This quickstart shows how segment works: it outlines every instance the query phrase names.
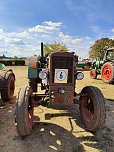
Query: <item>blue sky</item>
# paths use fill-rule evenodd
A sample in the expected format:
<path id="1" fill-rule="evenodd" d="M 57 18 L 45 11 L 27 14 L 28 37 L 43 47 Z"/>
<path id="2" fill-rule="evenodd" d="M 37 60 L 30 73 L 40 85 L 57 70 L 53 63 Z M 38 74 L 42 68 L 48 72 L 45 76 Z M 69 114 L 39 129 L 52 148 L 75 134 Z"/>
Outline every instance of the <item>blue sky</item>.
<path id="1" fill-rule="evenodd" d="M 99 39 L 103 37 L 106 37 L 114 39 L 114 10 L 113 8 L 114 4 L 113 0 L 72 0 L 18 0 L 20 1 L 12 0 L 4 0 L 0 2 L 0 55 L 4 54 L 8 56 L 30 56 L 34 54 L 40 54 L 40 42 L 42 41 L 45 43 L 51 43 L 55 41 L 58 42 L 62 42 L 66 44 L 70 51 L 73 51 L 80 56 L 84 58 L 87 57 L 90 46 L 94 44 L 95 40 Z"/>

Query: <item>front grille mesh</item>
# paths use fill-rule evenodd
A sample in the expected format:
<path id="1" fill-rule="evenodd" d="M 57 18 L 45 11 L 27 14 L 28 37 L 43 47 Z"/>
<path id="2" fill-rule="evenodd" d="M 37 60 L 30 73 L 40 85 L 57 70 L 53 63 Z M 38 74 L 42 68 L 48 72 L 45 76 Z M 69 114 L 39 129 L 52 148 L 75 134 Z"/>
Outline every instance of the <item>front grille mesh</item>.
<path id="1" fill-rule="evenodd" d="M 72 83 L 73 75 L 72 76 L 73 72 L 73 57 L 63 57 L 53 56 L 52 59 L 52 81 L 54 84 L 54 79 L 55 69 L 68 69 L 68 79 L 67 83 Z"/>

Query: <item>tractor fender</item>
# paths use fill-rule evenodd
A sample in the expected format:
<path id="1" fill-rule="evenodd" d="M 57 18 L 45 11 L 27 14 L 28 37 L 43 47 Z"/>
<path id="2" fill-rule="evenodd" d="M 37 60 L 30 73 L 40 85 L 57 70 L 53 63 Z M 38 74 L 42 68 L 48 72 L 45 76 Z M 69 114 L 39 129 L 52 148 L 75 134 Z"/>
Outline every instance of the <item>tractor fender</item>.
<path id="1" fill-rule="evenodd" d="M 9 76 L 12 75 L 14 76 L 14 81 L 15 79 L 15 73 L 14 75 L 13 70 L 9 69 L 11 70 L 6 71 L 2 71 L 2 73 L 0 73 L 0 91 L 1 89 L 5 89 L 9 86 L 7 86 L 7 81 Z"/>

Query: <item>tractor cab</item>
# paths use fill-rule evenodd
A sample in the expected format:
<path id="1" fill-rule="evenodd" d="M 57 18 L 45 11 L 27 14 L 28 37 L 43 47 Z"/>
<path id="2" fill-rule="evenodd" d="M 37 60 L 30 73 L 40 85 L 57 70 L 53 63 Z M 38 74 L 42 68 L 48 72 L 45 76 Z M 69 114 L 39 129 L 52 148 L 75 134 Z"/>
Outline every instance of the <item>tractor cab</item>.
<path id="1" fill-rule="evenodd" d="M 106 52 L 105 56 L 104 57 L 104 61 L 113 61 L 114 63 L 114 48 L 109 48 Z"/>

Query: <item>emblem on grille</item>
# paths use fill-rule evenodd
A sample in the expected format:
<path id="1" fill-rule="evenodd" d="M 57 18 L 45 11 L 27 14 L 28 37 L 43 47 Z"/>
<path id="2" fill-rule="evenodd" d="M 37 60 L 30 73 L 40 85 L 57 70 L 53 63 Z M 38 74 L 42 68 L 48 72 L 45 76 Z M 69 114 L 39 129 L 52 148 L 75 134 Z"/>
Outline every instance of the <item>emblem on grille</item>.
<path id="1" fill-rule="evenodd" d="M 67 83 L 68 71 L 68 69 L 55 69 L 55 83 Z"/>

